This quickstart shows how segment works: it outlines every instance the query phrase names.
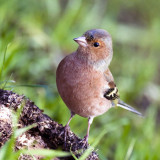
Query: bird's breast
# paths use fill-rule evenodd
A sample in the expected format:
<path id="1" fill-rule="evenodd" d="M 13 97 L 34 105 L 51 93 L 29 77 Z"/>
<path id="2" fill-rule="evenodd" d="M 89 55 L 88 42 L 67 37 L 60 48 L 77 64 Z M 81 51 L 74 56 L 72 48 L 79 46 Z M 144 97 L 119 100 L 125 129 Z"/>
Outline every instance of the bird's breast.
<path id="1" fill-rule="evenodd" d="M 108 110 L 111 106 L 111 102 L 105 99 L 103 95 L 106 88 L 108 84 L 102 72 L 98 72 L 92 67 L 86 64 L 81 63 L 76 60 L 77 59 L 71 60 L 69 62 L 69 59 L 61 62 L 57 70 L 57 87 L 60 95 L 67 106 L 70 110 L 84 117 L 95 116 L 102 114 Z"/>

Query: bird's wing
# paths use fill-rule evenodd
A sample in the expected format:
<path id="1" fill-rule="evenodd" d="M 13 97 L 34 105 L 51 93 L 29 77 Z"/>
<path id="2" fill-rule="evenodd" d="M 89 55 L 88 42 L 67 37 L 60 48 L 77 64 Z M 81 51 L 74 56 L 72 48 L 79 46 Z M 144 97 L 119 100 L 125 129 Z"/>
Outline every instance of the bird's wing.
<path id="1" fill-rule="evenodd" d="M 105 78 L 108 83 L 109 89 L 107 90 L 106 91 L 104 95 L 104 97 L 108 99 L 109 100 L 114 100 L 119 99 L 119 95 L 118 90 L 115 83 L 114 82 L 113 76 L 112 75 L 109 69 L 107 69 L 104 74 Z"/>
<path id="2" fill-rule="evenodd" d="M 121 100 L 120 99 L 119 93 L 115 83 L 114 82 L 113 76 L 112 75 L 110 71 L 109 72 L 109 68 L 105 73 L 105 76 L 108 83 L 108 85 L 110 88 L 104 93 L 104 97 L 107 99 L 112 101 L 113 107 L 116 106 L 118 106 L 122 108 L 132 112 L 140 116 L 143 116 L 140 112 L 135 109 Z"/>

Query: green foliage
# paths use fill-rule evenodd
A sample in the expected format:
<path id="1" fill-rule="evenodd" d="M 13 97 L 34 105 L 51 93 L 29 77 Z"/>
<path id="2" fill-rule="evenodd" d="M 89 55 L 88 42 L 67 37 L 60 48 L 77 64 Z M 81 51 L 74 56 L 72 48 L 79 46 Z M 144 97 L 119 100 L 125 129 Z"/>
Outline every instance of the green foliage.
<path id="1" fill-rule="evenodd" d="M 142 111 L 145 115 L 145 118 L 140 118 L 128 112 L 121 109 L 111 109 L 105 114 L 96 118 L 91 128 L 90 136 L 89 140 L 91 145 L 96 142 L 101 133 L 106 127 L 106 123 L 112 127 L 113 122 L 117 123 L 121 120 L 126 122 L 123 126 L 106 134 L 96 147 L 101 159 L 116 159 L 120 160 L 127 159 L 135 160 L 140 159 L 160 159 L 158 147 L 160 147 L 159 141 L 160 141 L 159 119 L 160 91 L 160 67 L 159 63 L 160 55 L 160 37 L 160 29 L 159 11 L 160 1 L 153 0 L 141 1 L 137 0 L 131 1 L 126 1 L 118 0 L 112 1 L 98 0 L 66 0 L 44 0 L 8 0 L 0 0 L 0 88 L 11 89 L 20 94 L 24 94 L 34 101 L 47 114 L 52 117 L 60 123 L 65 124 L 69 117 L 69 111 L 58 95 L 55 82 L 55 74 L 57 65 L 64 55 L 71 53 L 78 47 L 72 39 L 79 36 L 89 29 L 96 28 L 104 28 L 112 35 L 114 56 L 110 68 L 113 74 L 122 99 Z M 87 120 L 76 115 L 71 122 L 71 128 L 74 132 L 82 137 L 86 134 Z M 8 148 L 7 145 L 13 144 L 12 139 L 1 149 L 5 152 Z"/>

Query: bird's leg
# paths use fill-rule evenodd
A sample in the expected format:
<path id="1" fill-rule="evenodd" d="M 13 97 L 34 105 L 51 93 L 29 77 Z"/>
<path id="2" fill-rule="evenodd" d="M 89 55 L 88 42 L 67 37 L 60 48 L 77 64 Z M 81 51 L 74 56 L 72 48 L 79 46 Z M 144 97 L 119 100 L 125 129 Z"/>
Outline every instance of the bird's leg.
<path id="1" fill-rule="evenodd" d="M 71 115 L 67 123 L 64 128 L 64 141 L 66 144 L 67 133 L 69 128 L 69 124 L 73 117 L 74 117 L 75 113 L 71 111 Z"/>
<path id="2" fill-rule="evenodd" d="M 86 144 L 87 142 L 88 144 L 89 133 L 90 127 L 93 121 L 94 117 L 89 117 L 88 120 L 88 124 L 87 133 L 83 140 L 84 144 L 83 145 L 83 149 Z"/>

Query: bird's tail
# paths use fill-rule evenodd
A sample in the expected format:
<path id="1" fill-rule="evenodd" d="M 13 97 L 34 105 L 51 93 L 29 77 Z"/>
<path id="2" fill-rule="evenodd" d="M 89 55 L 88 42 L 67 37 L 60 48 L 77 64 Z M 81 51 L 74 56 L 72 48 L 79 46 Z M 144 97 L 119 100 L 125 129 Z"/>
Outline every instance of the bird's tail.
<path id="1" fill-rule="evenodd" d="M 119 98 L 117 105 L 118 106 L 122 108 L 132 112 L 142 117 L 143 117 L 142 113 L 141 113 L 132 107 L 125 103 L 121 100 Z"/>

